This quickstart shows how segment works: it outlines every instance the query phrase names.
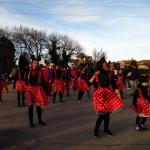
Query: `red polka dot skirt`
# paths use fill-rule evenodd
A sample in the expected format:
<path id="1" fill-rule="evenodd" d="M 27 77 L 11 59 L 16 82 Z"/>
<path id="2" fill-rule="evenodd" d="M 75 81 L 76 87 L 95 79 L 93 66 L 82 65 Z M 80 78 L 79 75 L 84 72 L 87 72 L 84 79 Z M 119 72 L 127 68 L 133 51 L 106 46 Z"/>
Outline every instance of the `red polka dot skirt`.
<path id="1" fill-rule="evenodd" d="M 97 113 L 102 111 L 103 112 L 111 112 L 115 111 L 114 112 L 120 109 L 124 106 L 124 104 L 120 97 L 116 94 L 114 90 L 113 91 L 111 85 L 110 88 L 102 88 L 100 87 L 94 90 L 93 93 L 93 102 L 95 110 Z"/>
<path id="2" fill-rule="evenodd" d="M 76 84 L 76 88 L 77 90 L 85 92 L 85 91 L 89 91 L 89 87 L 86 81 L 87 80 L 82 79 L 78 79 L 80 80 L 77 80 Z"/>
<path id="3" fill-rule="evenodd" d="M 16 83 L 16 90 L 22 92 L 27 90 L 27 87 L 24 80 L 18 80 Z"/>
<path id="4" fill-rule="evenodd" d="M 54 91 L 57 91 L 62 93 L 63 95 L 64 93 L 65 87 L 64 82 L 60 79 L 54 79 Z"/>
<path id="5" fill-rule="evenodd" d="M 117 83 L 117 87 L 120 91 L 121 90 L 125 89 L 125 85 L 121 82 L 118 81 Z"/>
<path id="6" fill-rule="evenodd" d="M 31 106 L 35 104 L 39 105 L 40 106 L 44 106 L 49 104 L 50 103 L 50 99 L 49 98 L 46 94 L 41 86 L 28 86 L 27 89 L 27 95 L 28 101 L 28 105 Z"/>
<path id="7" fill-rule="evenodd" d="M 133 104 L 130 105 L 131 109 L 136 113 L 139 114 L 143 114 L 145 116 L 150 116 L 150 104 L 148 100 L 149 99 L 142 98 L 138 98 L 137 101 L 137 108 L 135 108 Z"/>

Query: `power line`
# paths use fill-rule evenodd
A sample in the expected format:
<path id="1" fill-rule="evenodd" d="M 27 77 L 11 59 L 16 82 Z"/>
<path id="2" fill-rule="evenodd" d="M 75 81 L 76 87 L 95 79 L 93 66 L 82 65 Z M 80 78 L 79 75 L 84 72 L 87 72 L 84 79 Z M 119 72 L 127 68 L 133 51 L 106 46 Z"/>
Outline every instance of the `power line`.
<path id="1" fill-rule="evenodd" d="M 105 3 L 109 2 L 113 2 L 114 4 L 114 2 L 125 3 L 125 2 L 130 3 L 150 3 L 150 2 L 145 2 L 141 1 L 143 2 L 137 1 L 125 1 L 121 0 L 123 1 L 118 0 L 117 2 L 117 0 L 113 1 L 101 0 L 98 1 L 101 2 L 107 2 Z M 11 3 L 24 4 L 46 4 L 46 5 L 50 3 L 46 3 L 32 2 L 14 2 L 16 1 L 12 2 L 6 1 L 8 2 L 4 1 L 1 1 L 0 3 Z M 53 4 L 56 5 L 67 5 L 65 4 Z M 73 3 L 72 5 L 74 5 Z M 76 5 L 76 4 L 75 3 L 75 5 Z"/>
<path id="2" fill-rule="evenodd" d="M 102 6 L 94 4 L 95 5 L 91 4 L 93 5 L 81 4 L 57 4 L 43 3 L 36 3 L 22 2 L 0 2 L 1 3 L 9 3 L 16 4 L 31 5 L 44 5 L 59 6 L 69 6 L 80 7 L 84 6 L 85 7 L 120 7 L 135 8 L 150 8 L 150 7 L 144 7 L 138 6 L 140 7 L 136 6 L 137 7 L 133 6 Z M 113 1 L 116 2 L 132 2 L 134 1 Z M 134 2 L 136 3 L 150 3 L 150 2 Z"/>
<path id="3" fill-rule="evenodd" d="M 43 14 L 29 13 L 0 13 L 0 15 L 7 15 L 5 14 L 10 15 L 22 15 L 20 14 L 25 15 L 41 15 L 42 16 L 46 15 L 53 16 L 76 16 L 87 17 L 91 17 L 89 16 L 93 17 L 97 17 L 101 16 L 102 17 L 118 17 L 129 18 L 127 17 L 134 18 L 145 18 L 143 17 L 147 18 L 145 17 L 150 17 L 150 16 L 129 16 L 121 15 L 123 16 L 113 15 L 86 15 L 82 14 L 84 15 L 80 14 Z"/>

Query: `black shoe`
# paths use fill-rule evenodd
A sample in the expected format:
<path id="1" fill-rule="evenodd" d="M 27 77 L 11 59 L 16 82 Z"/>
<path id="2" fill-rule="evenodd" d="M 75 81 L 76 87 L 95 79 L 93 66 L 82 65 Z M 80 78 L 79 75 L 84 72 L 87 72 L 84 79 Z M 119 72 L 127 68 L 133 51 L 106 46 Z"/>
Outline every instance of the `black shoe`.
<path id="1" fill-rule="evenodd" d="M 94 132 L 93 136 L 95 139 L 99 139 L 99 134 L 96 132 Z"/>
<path id="2" fill-rule="evenodd" d="M 145 125 L 141 124 L 140 126 L 143 130 L 144 131 L 149 131 L 149 130 Z"/>
<path id="3" fill-rule="evenodd" d="M 1 99 L 0 101 L 3 102 L 5 102 Z"/>
<path id="4" fill-rule="evenodd" d="M 140 125 L 136 125 L 135 130 L 142 132 L 144 131 L 142 127 Z"/>
<path id="5" fill-rule="evenodd" d="M 69 93 L 68 95 L 67 93 L 66 96 L 70 97 Z"/>
<path id="6" fill-rule="evenodd" d="M 52 102 L 55 103 L 55 101 Z"/>
<path id="7" fill-rule="evenodd" d="M 61 103 L 64 103 L 64 101 L 60 100 Z"/>
<path id="8" fill-rule="evenodd" d="M 31 123 L 28 125 L 32 128 L 34 128 L 34 124 L 32 123 Z"/>
<path id="9" fill-rule="evenodd" d="M 42 126 L 46 126 L 46 124 L 42 121 L 41 121 L 38 123 Z"/>
<path id="10" fill-rule="evenodd" d="M 18 107 L 21 107 L 21 104 L 18 104 Z"/>
<path id="11" fill-rule="evenodd" d="M 104 134 L 105 134 L 110 137 L 113 137 L 113 135 L 110 131 L 109 129 L 105 130 L 104 129 Z"/>

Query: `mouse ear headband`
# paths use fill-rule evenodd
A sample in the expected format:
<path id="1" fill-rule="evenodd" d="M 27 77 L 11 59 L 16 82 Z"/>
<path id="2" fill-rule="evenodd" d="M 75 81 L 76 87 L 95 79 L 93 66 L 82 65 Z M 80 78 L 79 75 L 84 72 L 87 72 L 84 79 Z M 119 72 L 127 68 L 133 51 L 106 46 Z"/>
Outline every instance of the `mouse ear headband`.
<path id="1" fill-rule="evenodd" d="M 32 62 L 35 61 L 40 61 L 41 60 L 41 56 L 37 57 L 37 58 L 33 55 L 31 55 Z"/>

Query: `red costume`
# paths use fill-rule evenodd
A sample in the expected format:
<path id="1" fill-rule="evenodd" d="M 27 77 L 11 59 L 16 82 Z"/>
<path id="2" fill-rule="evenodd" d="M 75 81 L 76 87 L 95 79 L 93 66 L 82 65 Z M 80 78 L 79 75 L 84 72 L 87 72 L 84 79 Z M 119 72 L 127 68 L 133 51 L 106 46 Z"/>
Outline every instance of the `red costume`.
<path id="1" fill-rule="evenodd" d="M 144 116 L 150 116 L 150 103 L 147 98 L 143 98 L 143 96 L 140 88 L 137 89 L 139 94 L 139 98 L 137 98 L 137 102 L 135 103 L 137 103 L 137 107 L 135 108 L 134 104 L 131 104 L 131 108 L 135 113 L 140 114 Z M 147 90 L 148 95 L 149 95 L 149 91 Z"/>
<path id="2" fill-rule="evenodd" d="M 19 78 L 16 83 L 16 90 L 20 92 L 23 92 L 27 90 L 27 85 L 26 87 L 25 79 L 26 75 L 24 74 L 23 80 L 21 77 L 20 71 L 18 71 L 18 78 Z"/>
<path id="3" fill-rule="evenodd" d="M 124 105 L 123 101 L 122 101 L 114 91 L 111 86 L 111 84 L 109 87 L 105 88 L 101 88 L 101 87 L 98 81 L 98 78 L 96 78 L 96 81 L 98 85 L 98 88 L 95 89 L 93 93 L 93 102 L 95 110 L 97 113 L 101 111 L 104 112 L 112 112 L 122 108 Z"/>
<path id="4" fill-rule="evenodd" d="M 78 73 L 78 69 L 76 67 L 72 67 L 74 68 L 71 68 L 71 72 L 72 80 L 72 84 L 73 90 L 76 90 L 76 82 L 75 78 L 77 77 Z"/>
<path id="5" fill-rule="evenodd" d="M 63 73 L 61 72 L 57 72 L 55 68 L 54 73 L 54 77 L 55 75 L 54 80 L 54 87 L 53 87 L 55 92 L 56 91 L 63 93 L 61 94 L 65 94 L 64 93 L 65 88 L 64 83 L 62 79 Z M 58 78 L 58 76 L 59 76 L 59 77 Z"/>
<path id="6" fill-rule="evenodd" d="M 8 88 L 6 82 L 7 79 L 5 75 L 3 73 L 2 78 L 2 82 L 1 80 L 2 87 L 2 91 L 4 87 L 5 88 L 8 94 L 8 91 L 9 93 Z"/>
<path id="7" fill-rule="evenodd" d="M 66 96 L 69 96 L 70 91 L 69 84 L 70 86 L 71 73 L 69 69 L 65 69 L 64 71 L 63 69 L 63 79 L 65 84 Z"/>
<path id="8" fill-rule="evenodd" d="M 40 106 L 44 106 L 49 104 L 50 100 L 49 98 L 43 89 L 43 87 L 41 86 L 43 81 L 43 84 L 44 82 L 43 80 L 42 82 L 42 72 L 40 70 L 36 69 L 32 70 L 34 69 L 31 69 L 28 74 L 28 82 L 29 84 L 27 88 L 27 89 L 28 105 L 30 106 L 34 106 L 32 105 L 36 104 Z M 37 79 L 37 82 L 34 80 Z"/>
<path id="9" fill-rule="evenodd" d="M 88 78 L 88 73 L 87 72 L 83 73 L 80 72 L 80 74 L 79 72 L 80 76 L 78 80 L 76 82 L 76 88 L 77 90 L 85 92 L 85 91 L 89 91 L 90 87 L 89 89 L 89 86 L 87 82 Z"/>
<path id="10" fill-rule="evenodd" d="M 49 96 L 50 94 L 51 96 L 52 86 L 52 70 L 50 68 L 46 67 L 44 68 L 42 68 L 42 72 L 44 80 L 46 84 Z"/>
<path id="11" fill-rule="evenodd" d="M 121 90 L 125 89 L 125 85 L 123 83 L 123 75 L 118 75 L 117 86 L 119 90 Z"/>

